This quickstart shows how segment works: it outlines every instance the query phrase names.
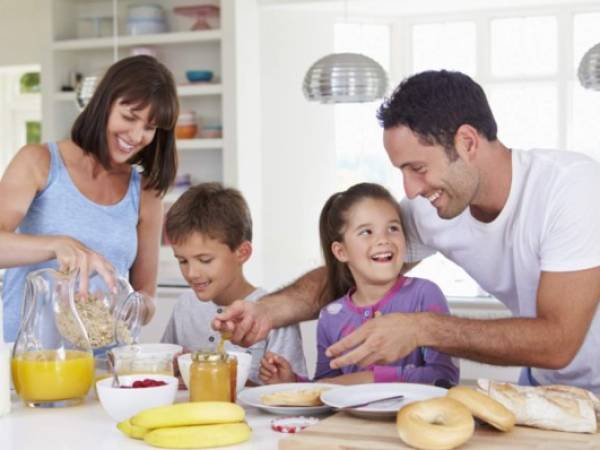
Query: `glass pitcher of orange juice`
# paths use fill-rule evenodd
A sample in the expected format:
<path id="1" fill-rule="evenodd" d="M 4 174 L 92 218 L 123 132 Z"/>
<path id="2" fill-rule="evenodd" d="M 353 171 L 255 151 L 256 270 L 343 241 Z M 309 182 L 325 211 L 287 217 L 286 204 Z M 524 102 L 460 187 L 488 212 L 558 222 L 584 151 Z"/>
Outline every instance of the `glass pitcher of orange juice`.
<path id="1" fill-rule="evenodd" d="M 88 295 L 85 299 L 79 293 L 79 277 L 77 272 L 64 273 L 51 269 L 44 269 L 28 274 L 23 304 L 21 324 L 14 347 L 11 364 L 14 385 L 18 394 L 29 407 L 58 407 L 80 403 L 86 395 L 94 380 L 94 359 L 92 350 L 119 342 L 130 343 L 141 325 L 142 297 L 136 294 L 125 279 L 117 279 L 117 294 L 112 294 L 99 275 L 91 275 L 89 284 Z"/>

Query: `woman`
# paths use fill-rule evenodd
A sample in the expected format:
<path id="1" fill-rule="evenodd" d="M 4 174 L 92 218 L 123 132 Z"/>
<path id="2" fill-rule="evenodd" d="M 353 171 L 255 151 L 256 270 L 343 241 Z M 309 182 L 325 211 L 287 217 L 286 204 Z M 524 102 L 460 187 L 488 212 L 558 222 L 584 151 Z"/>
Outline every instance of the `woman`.
<path id="1" fill-rule="evenodd" d="M 40 145 L 27 145 L 20 150 L 8 166 L 0 183 L 0 267 L 7 268 L 4 278 L 4 339 L 13 342 L 18 331 L 25 278 L 29 272 L 46 267 L 53 267 L 66 271 L 78 269 L 82 274 L 81 291 L 86 293 L 89 273 L 96 270 L 110 286 L 114 286 L 114 272 L 129 279 L 134 289 L 146 293 L 144 324 L 154 315 L 154 305 L 151 298 L 155 295 L 162 214 L 161 199 L 176 175 L 177 165 L 174 130 L 178 114 L 178 103 L 175 85 L 171 73 L 153 57 L 136 56 L 123 59 L 110 67 L 83 112 L 78 116 L 71 130 L 71 139 Z"/>

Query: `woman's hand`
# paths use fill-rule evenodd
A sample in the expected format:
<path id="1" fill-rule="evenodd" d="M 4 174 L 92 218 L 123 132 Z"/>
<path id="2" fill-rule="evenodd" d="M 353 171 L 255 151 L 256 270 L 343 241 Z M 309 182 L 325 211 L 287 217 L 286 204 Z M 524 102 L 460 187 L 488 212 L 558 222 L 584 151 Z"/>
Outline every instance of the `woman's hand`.
<path id="1" fill-rule="evenodd" d="M 56 236 L 52 238 L 51 248 L 57 260 L 60 271 L 68 273 L 78 269 L 80 276 L 79 293 L 85 296 L 88 292 L 89 282 L 89 275 L 95 271 L 103 278 L 112 293 L 116 293 L 116 284 L 115 280 L 116 276 L 114 267 L 101 255 L 91 250 L 80 242 L 72 238 L 65 236 Z"/>
<path id="2" fill-rule="evenodd" d="M 281 356 L 271 352 L 267 352 L 262 358 L 259 373 L 259 377 L 264 384 L 269 384 L 296 382 L 296 376 L 289 362 Z"/>

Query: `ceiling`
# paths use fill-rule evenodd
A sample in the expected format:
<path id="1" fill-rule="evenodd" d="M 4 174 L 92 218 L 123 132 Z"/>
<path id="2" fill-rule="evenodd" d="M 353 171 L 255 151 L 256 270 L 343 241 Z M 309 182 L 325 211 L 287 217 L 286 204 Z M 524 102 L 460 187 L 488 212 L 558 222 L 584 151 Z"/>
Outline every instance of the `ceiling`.
<path id="1" fill-rule="evenodd" d="M 600 6 L 600 2 L 596 0 L 580 0 L 576 2 L 565 0 L 418 0 L 349 0 L 345 1 L 335 0 L 260 0 L 261 5 L 266 8 L 307 11 L 330 12 L 344 13 L 346 9 L 351 16 L 363 15 L 376 16 L 395 16 L 442 13 L 461 11 L 496 10 L 545 6 L 567 5 L 574 6 Z"/>

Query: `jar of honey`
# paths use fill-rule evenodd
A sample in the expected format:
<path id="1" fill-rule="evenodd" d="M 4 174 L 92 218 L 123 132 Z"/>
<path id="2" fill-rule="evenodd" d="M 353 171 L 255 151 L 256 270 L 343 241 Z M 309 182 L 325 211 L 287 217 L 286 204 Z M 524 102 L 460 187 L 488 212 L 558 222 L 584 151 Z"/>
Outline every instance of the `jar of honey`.
<path id="1" fill-rule="evenodd" d="M 209 352 L 199 351 L 192 354 L 192 364 L 190 370 L 190 401 L 223 401 L 227 402 L 231 401 L 231 385 L 230 366 L 227 355 L 215 352 Z"/>
<path id="2" fill-rule="evenodd" d="M 238 363 L 236 355 L 227 354 L 227 360 L 229 368 L 230 380 L 230 386 L 231 402 L 235 403 L 237 396 L 237 367 Z"/>

